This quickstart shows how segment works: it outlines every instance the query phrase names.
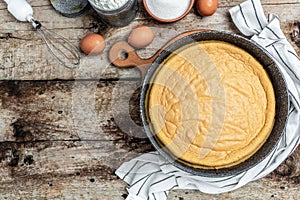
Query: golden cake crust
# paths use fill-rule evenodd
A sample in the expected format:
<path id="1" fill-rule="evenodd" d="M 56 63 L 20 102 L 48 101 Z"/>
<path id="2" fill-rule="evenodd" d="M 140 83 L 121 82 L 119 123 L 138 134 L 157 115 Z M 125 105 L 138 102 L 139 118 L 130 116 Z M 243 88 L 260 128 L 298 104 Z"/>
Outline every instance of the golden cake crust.
<path id="1" fill-rule="evenodd" d="M 153 77 L 151 87 L 148 93 L 148 99 L 149 119 L 158 140 L 172 155 L 180 161 L 195 168 L 214 169 L 226 168 L 241 163 L 250 157 L 261 147 L 268 137 L 273 127 L 275 112 L 275 98 L 272 84 L 267 74 L 260 63 L 252 56 L 244 50 L 229 43 L 218 41 L 201 41 L 181 48 L 172 54 L 162 63 L 157 72 Z"/>

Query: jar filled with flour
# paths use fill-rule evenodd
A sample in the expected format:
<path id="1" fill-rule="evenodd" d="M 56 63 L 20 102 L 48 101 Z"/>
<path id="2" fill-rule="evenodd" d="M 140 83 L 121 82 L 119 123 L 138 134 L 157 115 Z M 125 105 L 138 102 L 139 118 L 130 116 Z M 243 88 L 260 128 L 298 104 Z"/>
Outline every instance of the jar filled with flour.
<path id="1" fill-rule="evenodd" d="M 90 3 L 95 10 L 96 10 L 100 17 L 103 22 L 108 25 L 113 26 L 120 27 L 128 25 L 135 17 L 138 11 L 137 0 L 89 0 Z"/>

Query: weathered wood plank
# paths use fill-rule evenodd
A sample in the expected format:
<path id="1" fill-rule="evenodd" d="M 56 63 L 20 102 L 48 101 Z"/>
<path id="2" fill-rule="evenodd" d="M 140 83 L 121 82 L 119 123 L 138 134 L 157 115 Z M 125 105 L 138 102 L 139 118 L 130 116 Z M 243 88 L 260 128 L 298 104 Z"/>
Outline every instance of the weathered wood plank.
<path id="1" fill-rule="evenodd" d="M 0 19 L 0 44 L 1 46 L 0 57 L 2 61 L 0 69 L 0 79 L 5 80 L 13 79 L 16 80 L 25 80 L 29 79 L 34 80 L 69 79 L 81 79 L 114 78 L 118 77 L 135 78 L 139 77 L 139 73 L 135 70 L 119 69 L 111 66 L 107 58 L 107 53 L 112 44 L 119 40 L 125 39 L 133 27 L 142 24 L 148 24 L 153 28 L 156 34 L 156 38 L 150 46 L 138 52 L 143 57 L 148 57 L 152 55 L 168 41 L 180 33 L 194 29 L 212 29 L 231 32 L 238 33 L 237 29 L 234 27 L 228 14 L 229 7 L 220 7 L 215 15 L 210 17 L 202 18 L 193 12 L 179 22 L 171 24 L 160 24 L 147 17 L 145 13 L 141 13 L 141 17 L 127 27 L 118 29 L 108 28 L 97 22 L 97 15 L 93 12 L 80 18 L 72 19 L 65 18 L 54 12 L 50 6 L 44 6 L 37 10 L 37 15 L 44 24 L 48 27 L 54 28 L 56 32 L 60 33 L 70 39 L 77 47 L 79 43 L 79 39 L 89 32 L 99 32 L 106 36 L 107 48 L 100 56 L 91 57 L 82 55 L 82 61 L 79 69 L 71 70 L 60 66 L 52 57 L 35 32 L 31 30 L 30 24 L 24 23 L 17 23 L 12 17 L 7 14 L 6 10 L 0 10 L 0 14 L 5 16 Z M 278 14 L 281 20 L 282 27 L 287 37 L 292 31 L 292 25 L 300 14 L 300 4 L 286 5 L 264 5 L 266 13 L 272 12 Z M 48 16 L 53 16 L 50 20 Z M 300 52 L 297 47 L 297 52 Z"/>
<path id="2" fill-rule="evenodd" d="M 138 101 L 138 96 L 140 81 L 101 81 L 97 80 L 91 81 L 71 81 L 4 81 L 0 82 L 0 116 L 1 120 L 0 129 L 0 141 L 20 141 L 71 140 L 75 139 L 79 140 L 115 140 L 126 137 L 117 133 L 122 131 L 130 136 L 137 136 L 132 133 L 140 133 L 144 138 L 142 126 L 136 124 L 140 124 Z"/>
<path id="3" fill-rule="evenodd" d="M 122 140 L 117 141 L 104 140 L 84 141 L 60 141 L 30 142 L 24 143 L 11 142 L 1 143 L 0 166 L 1 178 L 0 183 L 6 183 L 15 179 L 30 178 L 34 179 L 34 176 L 46 177 L 50 175 L 62 177 L 64 176 L 68 177 L 70 174 L 83 173 L 93 171 L 99 175 L 104 180 L 118 179 L 114 174 L 114 172 L 122 163 L 152 149 L 151 145 L 147 142 L 136 143 L 134 147 L 130 145 L 128 141 Z"/>
<path id="4" fill-rule="evenodd" d="M 66 141 L 64 142 L 50 142 L 28 143 L 24 144 L 15 143 L 10 146 L 6 144 L 5 150 L 1 150 L 1 161 L 0 198 L 7 197 L 11 199 L 15 197 L 19 197 L 29 199 L 57 198 L 64 199 L 79 199 L 96 198 L 103 195 L 107 195 L 107 199 L 114 199 L 114 195 L 110 194 L 112 191 L 111 184 L 116 182 L 117 178 L 114 174 L 115 169 L 123 162 L 150 148 L 149 144 L 139 146 L 139 148 L 123 149 L 124 143 L 120 142 L 104 141 L 86 141 L 82 142 Z M 115 193 L 119 192 L 120 198 L 122 194 L 120 187 L 124 188 L 125 184 L 117 180 L 118 189 Z M 109 188 L 102 190 L 105 184 Z M 90 188 L 88 191 L 83 188 Z"/>
<path id="5" fill-rule="evenodd" d="M 295 200 L 299 198 L 299 197 L 296 191 L 299 191 L 299 185 L 291 184 L 285 181 L 277 182 L 273 182 L 268 179 L 263 179 L 258 181 L 250 183 L 235 191 L 217 195 L 213 195 L 205 194 L 195 191 L 189 192 L 191 191 L 176 191 L 171 193 L 168 199 L 171 200 L 177 200 L 181 199 L 188 200 L 202 199 L 223 200 L 229 200 L 236 199 L 234 200 L 242 199 L 249 200 L 256 199 L 260 200 L 271 199 L 290 199 Z"/>
<path id="6" fill-rule="evenodd" d="M 144 152 L 151 150 L 150 144 L 137 144 L 138 146 L 129 148 L 123 141 L 113 142 L 115 141 L 44 141 L 46 142 L 20 143 L 5 143 L 5 147 L 1 144 L 0 169 L 1 176 L 0 183 L 0 199 L 6 197 L 10 199 L 14 198 L 37 199 L 51 198 L 70 199 L 84 199 L 88 198 L 103 199 L 123 199 L 121 195 L 125 194 L 124 188 L 126 184 L 117 178 L 114 174 L 115 169 L 123 163 Z M 267 177 L 249 184 L 235 191 L 218 195 L 207 195 L 194 191 L 176 191 L 171 193 L 170 199 L 180 199 L 179 197 L 186 199 L 212 198 L 219 199 L 243 198 L 250 199 L 268 199 L 272 197 L 282 199 L 283 197 L 291 199 L 297 199 L 299 190 L 300 178 L 300 148 L 298 148 L 280 167 Z"/>
<path id="7" fill-rule="evenodd" d="M 92 174 L 85 176 L 78 175 L 80 176 L 73 175 L 62 180 L 54 178 L 35 179 L 34 183 L 34 187 L 28 187 L 26 183 L 16 181 L 7 188 L 7 190 L 2 190 L 0 197 L 2 199 L 31 199 L 33 198 L 38 200 L 45 199 L 77 200 L 84 200 L 88 199 L 99 200 L 103 199 L 108 200 L 123 200 L 126 195 L 125 184 L 119 180 L 114 180 L 109 182 L 103 181 Z M 211 195 L 205 194 L 195 191 L 172 191 L 169 196 L 168 200 L 186 200 L 205 199 L 220 200 L 243 199 L 248 200 L 255 199 L 259 200 L 272 199 L 293 199 L 297 200 L 299 196 L 297 194 L 299 187 L 296 185 L 291 185 L 287 182 L 275 183 L 270 182 L 267 180 L 261 180 L 247 185 L 238 190 L 224 194 L 218 195 Z M 8 190 L 14 192 L 5 192 Z M 90 181 L 94 179 L 94 183 Z"/>

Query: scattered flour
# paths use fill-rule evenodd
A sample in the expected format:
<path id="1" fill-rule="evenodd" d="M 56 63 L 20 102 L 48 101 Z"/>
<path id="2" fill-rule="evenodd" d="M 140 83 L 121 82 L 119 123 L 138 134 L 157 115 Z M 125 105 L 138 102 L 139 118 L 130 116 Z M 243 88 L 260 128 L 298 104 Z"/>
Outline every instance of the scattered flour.
<path id="1" fill-rule="evenodd" d="M 89 0 L 95 3 L 94 4 L 100 9 L 103 10 L 107 10 L 107 11 L 111 10 L 115 10 L 121 7 L 126 4 L 128 0 Z"/>

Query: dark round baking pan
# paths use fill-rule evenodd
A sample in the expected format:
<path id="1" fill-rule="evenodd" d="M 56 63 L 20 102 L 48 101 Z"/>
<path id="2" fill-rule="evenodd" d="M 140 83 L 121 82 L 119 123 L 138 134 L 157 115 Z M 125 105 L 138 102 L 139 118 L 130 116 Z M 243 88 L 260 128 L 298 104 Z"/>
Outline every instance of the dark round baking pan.
<path id="1" fill-rule="evenodd" d="M 221 32 L 199 32 L 187 36 L 174 42 L 160 53 L 151 65 L 146 74 L 143 84 L 141 95 L 140 104 L 141 116 L 146 133 L 154 147 L 158 150 L 161 155 L 174 165 L 183 170 L 192 174 L 210 177 L 216 177 L 234 175 L 243 172 L 248 169 L 253 167 L 263 160 L 276 147 L 286 125 L 289 101 L 287 91 L 286 83 L 280 71 L 268 53 L 257 44 L 247 39 L 237 35 Z M 147 99 L 149 90 L 151 89 L 151 84 L 152 78 L 161 65 L 161 64 L 171 53 L 184 46 L 199 41 L 203 41 L 205 40 L 217 40 L 227 42 L 235 45 L 245 50 L 258 60 L 263 66 L 270 78 L 274 89 L 276 102 L 276 114 L 273 128 L 267 140 L 259 150 L 255 154 L 245 161 L 232 167 L 217 170 L 213 169 L 202 169 L 190 167 L 190 166 L 179 159 L 174 157 L 171 152 L 161 144 L 153 131 L 150 120 L 149 122 Z"/>

